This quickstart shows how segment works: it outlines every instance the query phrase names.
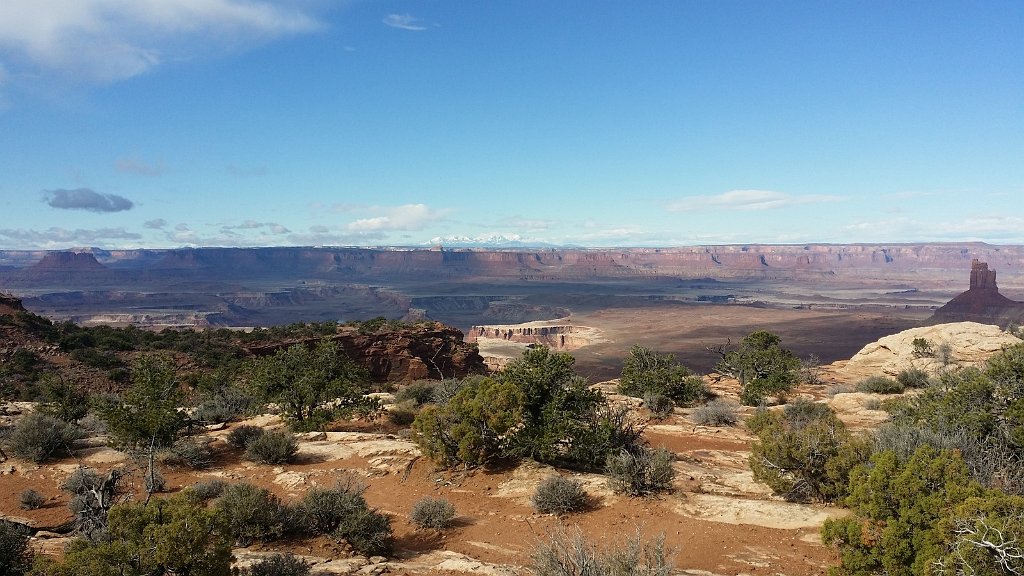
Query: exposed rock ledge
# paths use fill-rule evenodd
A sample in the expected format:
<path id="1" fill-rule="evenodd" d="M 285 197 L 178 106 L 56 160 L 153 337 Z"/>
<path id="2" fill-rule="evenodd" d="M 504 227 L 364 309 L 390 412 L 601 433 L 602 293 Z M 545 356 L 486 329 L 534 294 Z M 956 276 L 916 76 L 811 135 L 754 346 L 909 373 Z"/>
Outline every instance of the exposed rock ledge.
<path id="1" fill-rule="evenodd" d="M 465 338 L 469 342 L 476 342 L 482 339 L 498 340 L 516 343 L 542 345 L 555 350 L 573 350 L 597 342 L 604 341 L 600 330 L 596 328 L 564 323 L 554 323 L 550 321 L 536 321 L 521 324 L 507 325 L 493 325 L 473 326 Z"/>
<path id="2" fill-rule="evenodd" d="M 950 352 L 950 362 L 959 365 L 969 365 L 980 364 L 1005 347 L 1021 343 L 1020 339 L 1002 330 L 998 326 L 973 322 L 957 322 L 909 329 L 883 338 L 862 348 L 857 354 L 844 364 L 836 363 L 837 372 L 853 379 L 880 374 L 895 375 L 902 370 L 913 367 L 932 373 L 937 372 L 943 365 L 937 357 L 915 357 L 913 342 L 917 337 L 927 340 L 935 347 L 948 344 Z"/>

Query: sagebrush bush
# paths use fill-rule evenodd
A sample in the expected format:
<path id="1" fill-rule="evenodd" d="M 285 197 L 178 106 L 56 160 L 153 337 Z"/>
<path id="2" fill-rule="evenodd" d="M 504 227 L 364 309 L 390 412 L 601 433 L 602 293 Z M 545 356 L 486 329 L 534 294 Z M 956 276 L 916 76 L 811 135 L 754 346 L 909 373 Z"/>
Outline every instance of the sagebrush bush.
<path id="1" fill-rule="evenodd" d="M 400 389 L 394 396 L 396 403 L 412 402 L 416 406 L 421 406 L 433 401 L 436 385 L 436 383 L 428 381 L 416 381 Z"/>
<path id="2" fill-rule="evenodd" d="M 631 496 L 644 496 L 669 489 L 676 473 L 672 466 L 674 455 L 665 448 L 650 449 L 646 447 L 639 447 L 633 450 L 622 450 L 616 454 L 609 455 L 606 465 L 606 470 L 611 486 L 616 493 L 624 493 Z"/>
<path id="3" fill-rule="evenodd" d="M 311 569 L 311 564 L 302 559 L 297 557 L 290 553 L 284 554 L 274 554 L 255 563 L 248 568 L 239 571 L 239 576 L 309 576 Z"/>
<path id="4" fill-rule="evenodd" d="M 367 487 L 363 481 L 353 474 L 349 473 L 342 476 L 333 488 L 313 488 L 307 492 L 296 508 L 297 523 L 303 532 L 310 535 L 318 535 L 329 534 L 337 538 L 343 538 L 358 552 L 368 555 L 385 555 L 390 553 L 393 542 L 393 537 L 389 517 L 374 510 L 370 509 L 363 495 Z"/>
<path id="5" fill-rule="evenodd" d="M 248 460 L 263 464 L 269 464 L 273 465 L 286 463 L 290 461 L 298 451 L 298 445 L 293 434 L 289 431 L 274 430 L 266 432 L 251 440 L 246 446 L 244 457 Z"/>
<path id="6" fill-rule="evenodd" d="M 532 572 L 537 576 L 670 576 L 673 572 L 671 556 L 666 548 L 663 534 L 645 543 L 639 531 L 602 550 L 583 536 L 578 526 L 571 534 L 560 528 L 534 550 Z"/>
<path id="7" fill-rule="evenodd" d="M 390 517 L 367 507 L 358 510 L 343 519 L 337 530 L 334 532 L 334 536 L 345 539 L 357 552 L 369 556 L 379 555 L 386 556 L 391 553 L 394 541 Z"/>
<path id="8" fill-rule="evenodd" d="M 6 440 L 6 448 L 14 457 L 36 463 L 40 463 L 52 458 L 70 454 L 72 443 L 82 437 L 82 432 L 77 426 L 46 414 L 38 413 L 30 413 L 18 419 Z"/>
<path id="9" fill-rule="evenodd" d="M 416 417 L 418 411 L 412 402 L 406 401 L 388 410 L 388 417 L 391 422 L 400 426 L 407 426 L 412 424 Z"/>
<path id="10" fill-rule="evenodd" d="M 545 478 L 538 485 L 531 498 L 534 507 L 539 513 L 562 515 L 583 510 L 589 505 L 589 499 L 581 481 L 558 475 Z"/>
<path id="11" fill-rule="evenodd" d="M 46 503 L 46 498 L 34 489 L 27 489 L 21 493 L 19 498 L 20 508 L 27 510 L 33 510 L 41 508 Z"/>
<path id="12" fill-rule="evenodd" d="M 643 399 L 644 405 L 656 419 L 664 419 L 671 415 L 675 405 L 672 399 L 662 394 L 654 393 L 647 393 Z"/>
<path id="13" fill-rule="evenodd" d="M 193 495 L 203 501 L 211 500 L 220 496 L 229 484 L 225 481 L 220 479 L 214 479 L 212 480 L 198 482 L 186 489 Z"/>
<path id="14" fill-rule="evenodd" d="M 227 387 L 211 397 L 206 398 L 196 408 L 191 417 L 195 420 L 209 424 L 233 421 L 249 411 L 252 403 L 252 397 L 238 388 L 232 387 Z"/>
<path id="15" fill-rule="evenodd" d="M 855 387 L 856 391 L 866 393 L 891 394 L 896 394 L 904 392 L 905 386 L 896 380 L 888 377 L 875 375 L 865 378 L 856 383 Z"/>
<path id="16" fill-rule="evenodd" d="M 411 509 L 410 516 L 411 521 L 419 528 L 441 530 L 448 528 L 452 525 L 455 517 L 455 509 L 453 504 L 446 499 L 427 496 L 415 502 Z"/>
<path id="17" fill-rule="evenodd" d="M 251 441 L 263 435 L 265 431 L 262 427 L 253 425 L 240 425 L 232 429 L 227 436 L 227 442 L 232 446 L 239 449 L 245 449 Z"/>
<path id="18" fill-rule="evenodd" d="M 738 415 L 737 406 L 725 400 L 714 400 L 694 409 L 692 414 L 692 418 L 696 424 L 706 426 L 713 426 L 715 427 L 735 425 L 738 421 Z"/>
<path id="19" fill-rule="evenodd" d="M 930 379 L 926 371 L 916 368 L 909 368 L 900 371 L 895 378 L 897 382 L 906 388 L 923 388 L 929 386 Z"/>
<path id="20" fill-rule="evenodd" d="M 283 504 L 277 496 L 265 489 L 246 483 L 228 485 L 216 502 L 215 506 L 227 525 L 230 535 L 242 546 L 249 546 L 253 541 L 268 542 L 278 539 L 285 533 L 289 523 L 290 510 Z"/>
<path id="21" fill-rule="evenodd" d="M 182 438 L 177 441 L 168 449 L 161 451 L 159 458 L 162 463 L 172 466 L 183 466 L 196 470 L 207 469 L 213 462 L 213 452 L 208 438 Z"/>

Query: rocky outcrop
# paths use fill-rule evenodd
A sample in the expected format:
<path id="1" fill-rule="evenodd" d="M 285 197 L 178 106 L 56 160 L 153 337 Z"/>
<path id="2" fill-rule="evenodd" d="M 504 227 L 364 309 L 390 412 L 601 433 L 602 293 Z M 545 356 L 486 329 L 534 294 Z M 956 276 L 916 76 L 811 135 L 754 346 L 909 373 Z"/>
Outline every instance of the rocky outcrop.
<path id="1" fill-rule="evenodd" d="M 344 326 L 328 338 L 340 345 L 351 359 L 368 370 L 374 382 L 389 382 L 462 377 L 469 374 L 486 372 L 486 366 L 476 347 L 463 341 L 463 333 L 457 329 L 438 323 L 421 323 L 394 329 L 383 329 L 373 332 L 361 332 L 358 327 Z M 254 355 L 266 355 L 297 343 L 314 345 L 320 338 L 307 338 L 248 348 L 248 352 Z"/>
<path id="2" fill-rule="evenodd" d="M 20 312 L 24 312 L 25 310 L 21 300 L 8 294 L 0 293 L 0 315 L 14 315 Z"/>
<path id="3" fill-rule="evenodd" d="M 482 339 L 497 340 L 516 343 L 540 345 L 556 350 L 573 350 L 601 340 L 600 330 L 591 327 L 567 324 L 554 324 L 542 321 L 511 325 L 496 325 L 474 326 L 465 337 L 468 342 L 476 342 Z"/>
<path id="4" fill-rule="evenodd" d="M 996 278 L 996 271 L 989 269 L 988 264 L 975 259 L 972 263 L 969 290 L 960 294 L 936 311 L 930 322 L 940 323 L 969 321 L 1002 325 L 1024 322 L 1024 302 L 1016 302 L 999 293 Z"/>
<path id="5" fill-rule="evenodd" d="M 997 326 L 972 322 L 958 322 L 914 328 L 885 337 L 864 347 L 845 364 L 839 363 L 836 371 L 852 381 L 869 376 L 883 374 L 894 376 L 904 369 L 917 368 L 934 373 L 948 363 L 958 365 L 974 365 L 982 363 L 1005 347 L 1020 343 L 1021 339 L 1003 331 Z M 933 356 L 920 356 L 915 354 L 914 339 L 926 339 L 934 350 L 948 346 L 948 358 L 942 358 L 941 351 Z"/>

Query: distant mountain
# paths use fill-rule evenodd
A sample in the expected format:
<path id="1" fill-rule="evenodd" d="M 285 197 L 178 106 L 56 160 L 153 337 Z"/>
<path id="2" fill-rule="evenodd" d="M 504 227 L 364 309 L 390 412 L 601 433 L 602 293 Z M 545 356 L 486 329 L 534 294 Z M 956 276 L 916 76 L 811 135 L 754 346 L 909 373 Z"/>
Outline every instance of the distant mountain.
<path id="1" fill-rule="evenodd" d="M 530 247 L 537 248 L 550 247 L 548 248 L 569 247 L 571 245 L 559 245 L 535 239 L 524 238 L 517 234 L 508 235 L 496 234 L 473 236 L 462 236 L 435 237 L 424 243 L 423 246 L 438 246 L 456 248 L 525 248 Z"/>

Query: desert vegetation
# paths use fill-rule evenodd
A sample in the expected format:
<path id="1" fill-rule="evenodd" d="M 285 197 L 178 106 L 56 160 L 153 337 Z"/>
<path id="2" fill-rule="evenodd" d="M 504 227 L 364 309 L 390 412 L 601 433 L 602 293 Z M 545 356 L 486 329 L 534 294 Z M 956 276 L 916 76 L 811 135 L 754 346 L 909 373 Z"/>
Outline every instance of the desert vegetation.
<path id="1" fill-rule="evenodd" d="M 0 526 L 12 553 L 2 559 L 11 575 L 107 574 L 110 566 L 126 573 L 227 574 L 238 546 L 276 551 L 235 569 L 244 574 L 315 574 L 307 561 L 276 550 L 327 541 L 346 554 L 385 558 L 413 539 L 401 530 L 415 530 L 418 543 L 466 530 L 482 513 L 441 495 L 441 487 L 507 477 L 508 470 L 537 469 L 516 488 L 533 518 L 584 524 L 610 502 L 635 502 L 635 506 L 685 506 L 682 489 L 701 494 L 700 459 L 713 452 L 662 447 L 659 439 L 700 427 L 722 445 L 749 443 L 749 469 L 781 502 L 844 505 L 853 515 L 826 522 L 821 536 L 842 558 L 835 574 L 1012 573 L 1020 568 L 1024 481 L 1024 345 L 1006 349 L 978 367 L 944 366 L 934 374 L 909 365 L 893 377 L 879 374 L 856 382 L 856 390 L 870 393 L 890 418 L 870 431 L 849 428 L 832 406 L 809 398 L 825 396 L 825 380 L 807 377 L 806 367 L 771 332 L 755 331 L 735 347 L 719 347 L 718 381 L 696 375 L 669 355 L 636 345 L 624 360 L 619 382 L 595 386 L 577 373 L 573 356 L 538 346 L 487 375 L 409 382 L 388 395 L 375 395 L 367 373 L 323 334 L 331 325 L 291 329 L 309 340 L 267 347 L 259 355 L 230 350 L 238 342 L 212 334 L 205 338 L 224 363 L 210 368 L 201 358 L 213 355 L 202 340 L 168 333 L 166 341 L 195 345 L 184 353 L 172 346 L 137 348 L 150 336 L 107 329 L 96 331 L 34 323 L 88 349 L 89 338 L 118 361 L 116 382 L 101 393 L 89 392 L 24 354 L 15 359 L 16 381 L 5 389 L 10 400 L 29 392 L 37 402 L 2 435 L 5 454 L 21 461 L 45 464 L 81 453 L 86 430 L 103 430 L 110 446 L 127 455 L 111 466 L 80 465 L 55 489 L 35 488 L 16 491 L 17 506 L 29 513 L 67 504 L 76 538 L 59 557 L 20 547 L 25 530 L 13 524 Z M 384 511 L 369 504 L 365 476 L 347 472 L 331 475 L 332 482 L 303 484 L 300 469 L 317 459 L 302 446 L 329 444 L 338 430 L 384 430 L 394 439 L 408 438 L 425 457 L 417 470 L 429 470 L 435 490 Z M 578 562 L 589 562 L 601 574 L 668 574 L 673 566 L 663 538 L 627 538 L 599 545 L 570 530 L 548 536 L 533 551 L 532 568 L 539 574 L 573 574 Z M 257 479 L 209 475 L 227 462 L 297 480 L 299 488 L 285 492 Z M 710 385 L 731 378 L 737 383 L 727 398 Z M 360 328 L 370 332 L 389 328 L 378 322 Z M 407 476 L 416 466 L 416 456 L 399 475 Z M 272 410 L 278 414 L 237 422 Z M 181 477 L 202 478 L 182 487 Z"/>

